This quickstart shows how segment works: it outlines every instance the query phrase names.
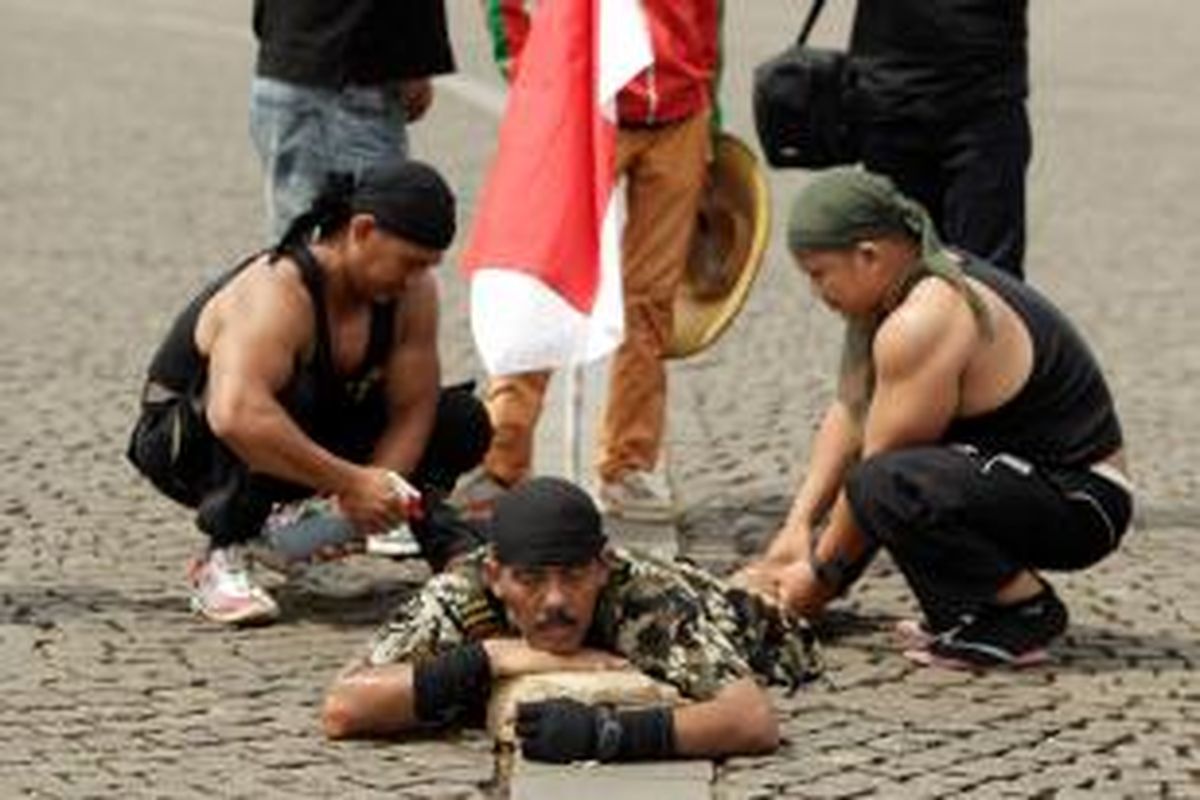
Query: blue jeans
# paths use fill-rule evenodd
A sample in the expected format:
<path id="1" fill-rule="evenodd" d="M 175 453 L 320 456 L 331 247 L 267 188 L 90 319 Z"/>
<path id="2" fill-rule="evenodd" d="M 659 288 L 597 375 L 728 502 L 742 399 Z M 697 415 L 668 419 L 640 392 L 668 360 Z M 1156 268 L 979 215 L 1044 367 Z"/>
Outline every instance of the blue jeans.
<path id="1" fill-rule="evenodd" d="M 357 176 L 368 167 L 406 159 L 408 148 L 405 114 L 398 82 L 372 86 L 348 86 L 339 90 L 309 87 L 256 76 L 252 81 L 250 103 L 250 134 L 263 166 L 270 242 L 277 242 L 294 219 L 308 209 L 329 172 L 348 172 Z"/>

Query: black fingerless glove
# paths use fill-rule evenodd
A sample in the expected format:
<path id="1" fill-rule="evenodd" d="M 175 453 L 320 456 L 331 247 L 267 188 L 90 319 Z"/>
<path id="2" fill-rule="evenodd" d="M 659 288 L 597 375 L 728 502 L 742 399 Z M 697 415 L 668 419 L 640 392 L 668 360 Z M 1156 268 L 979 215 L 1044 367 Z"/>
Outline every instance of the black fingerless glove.
<path id="1" fill-rule="evenodd" d="M 473 642 L 455 647 L 432 658 L 418 662 L 414 667 L 413 676 L 415 715 L 421 722 L 434 725 L 448 725 L 483 716 L 491 690 L 492 680 L 490 662 L 482 643 Z"/>
<path id="2" fill-rule="evenodd" d="M 611 706 L 590 706 L 574 700 L 562 698 L 546 701 L 522 704 L 518 707 L 516 731 L 521 740 L 523 756 L 532 760 L 565 763 L 582 760 L 623 761 L 660 759 L 673 757 L 675 749 L 672 711 L 665 707 L 631 711 L 614 711 Z"/>

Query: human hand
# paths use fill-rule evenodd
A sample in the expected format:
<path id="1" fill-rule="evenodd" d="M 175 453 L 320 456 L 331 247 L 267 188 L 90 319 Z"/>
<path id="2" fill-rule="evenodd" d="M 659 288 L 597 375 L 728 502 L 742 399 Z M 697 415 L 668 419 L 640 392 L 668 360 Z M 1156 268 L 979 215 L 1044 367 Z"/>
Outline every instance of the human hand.
<path id="1" fill-rule="evenodd" d="M 406 520 L 418 520 L 424 517 L 424 508 L 422 504 L 422 493 L 397 472 L 393 471 L 389 473 L 393 485 L 393 489 L 402 502 Z"/>
<path id="2" fill-rule="evenodd" d="M 528 759 L 556 763 L 568 763 L 574 761 L 591 760 L 597 757 L 601 713 L 598 709 L 567 697 L 521 704 L 517 706 L 516 732 L 521 741 L 522 754 Z"/>
<path id="3" fill-rule="evenodd" d="M 813 616 L 819 613 L 829 601 L 836 596 L 836 589 L 828 586 L 820 580 L 809 561 L 802 559 L 782 569 L 777 573 L 779 601 L 784 609 L 790 613 L 805 616 Z"/>
<path id="4" fill-rule="evenodd" d="M 569 655 L 559 655 L 534 648 L 520 638 L 493 638 L 482 641 L 484 649 L 488 656 L 492 674 L 497 678 L 512 677 L 534 673 L 564 671 L 575 671 L 579 672 L 621 670 L 630 667 L 628 660 L 614 654 L 594 649 L 584 649 Z"/>
<path id="5" fill-rule="evenodd" d="M 335 496 L 338 508 L 360 532 L 368 534 L 383 531 L 395 526 L 405 519 L 406 499 L 398 493 L 393 471 L 376 467 L 358 467 L 354 479 L 347 488 Z"/>
<path id="6" fill-rule="evenodd" d="M 726 581 L 730 586 L 758 596 L 770 604 L 778 605 L 779 601 L 778 592 L 779 587 L 777 575 L 778 567 L 760 559 L 749 563 L 728 577 Z"/>
<path id="7" fill-rule="evenodd" d="M 421 78 L 403 81 L 400 88 L 402 102 L 405 110 L 406 120 L 411 123 L 420 120 L 432 105 L 434 93 L 433 85 L 429 78 Z"/>

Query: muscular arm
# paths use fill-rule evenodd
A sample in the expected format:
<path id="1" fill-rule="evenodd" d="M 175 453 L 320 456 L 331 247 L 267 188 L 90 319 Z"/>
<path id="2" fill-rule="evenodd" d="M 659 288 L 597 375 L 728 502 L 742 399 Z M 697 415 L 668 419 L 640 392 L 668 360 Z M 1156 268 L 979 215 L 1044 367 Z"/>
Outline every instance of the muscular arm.
<path id="1" fill-rule="evenodd" d="M 275 397 L 290 379 L 296 362 L 313 337 L 312 308 L 299 282 L 280 269 L 245 275 L 239 285 L 230 285 L 227 295 L 218 296 L 210 319 L 201 321 L 211 331 L 207 348 L 209 377 L 205 402 L 206 417 L 213 433 L 252 469 L 323 492 L 338 493 L 355 479 L 356 466 L 334 455 L 307 437 Z"/>
<path id="2" fill-rule="evenodd" d="M 863 457 L 867 458 L 881 452 L 939 441 L 959 408 L 961 380 L 980 336 L 967 303 L 953 288 L 939 280 L 928 280 L 917 286 L 908 300 L 883 323 L 875 339 L 873 357 L 876 368 L 876 387 L 864 422 Z"/>
<path id="3" fill-rule="evenodd" d="M 677 756 L 686 757 L 713 757 L 729 755 L 746 755 L 770 752 L 778 748 L 779 738 L 778 725 L 768 694 L 751 679 L 744 678 L 726 685 L 710 700 L 676 708 L 673 713 Z"/>
<path id="4" fill-rule="evenodd" d="M 812 528 L 824 517 L 837 498 L 847 471 L 857 458 L 861 447 L 861 440 L 858 428 L 846 406 L 841 401 L 835 401 L 828 409 L 814 439 L 807 471 L 783 527 L 773 541 L 767 553 L 767 561 L 785 562 L 807 557 L 811 543 Z"/>
<path id="5" fill-rule="evenodd" d="M 919 285 L 901 307 L 886 320 L 876 335 L 872 355 L 875 366 L 875 387 L 863 426 L 862 453 L 864 459 L 881 452 L 938 441 L 958 410 L 961 379 L 977 341 L 978 332 L 968 306 L 954 289 L 937 279 Z M 868 543 L 855 522 L 848 502 L 839 482 L 837 497 L 815 552 L 818 562 L 854 562 L 867 551 Z M 800 560 L 779 573 L 781 596 L 789 610 L 803 614 L 817 613 L 836 593 L 837 587 L 828 586 L 817 580 L 807 555 L 801 555 Z"/>
<path id="6" fill-rule="evenodd" d="M 373 463 L 409 476 L 420 461 L 434 423 L 440 383 L 440 367 L 437 347 L 438 297 L 436 280 L 432 274 L 424 273 L 411 280 L 402 303 L 397 306 L 398 322 L 394 347 L 386 365 L 386 383 L 389 406 L 388 425 L 375 450 Z"/>

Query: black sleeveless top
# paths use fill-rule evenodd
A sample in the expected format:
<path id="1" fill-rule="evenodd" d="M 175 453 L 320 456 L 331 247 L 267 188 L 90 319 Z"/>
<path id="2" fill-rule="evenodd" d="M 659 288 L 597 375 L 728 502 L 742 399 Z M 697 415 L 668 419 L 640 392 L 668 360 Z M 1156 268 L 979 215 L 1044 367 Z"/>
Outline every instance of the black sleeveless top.
<path id="1" fill-rule="evenodd" d="M 369 339 L 363 362 L 348 376 L 339 375 L 334 367 L 331 338 L 324 296 L 324 274 L 308 247 L 301 244 L 288 248 L 284 253 L 296 262 L 313 304 L 316 326 L 316 346 L 310 358 L 297 361 L 291 380 L 279 395 L 280 401 L 300 427 L 310 436 L 327 447 L 337 443 L 336 450 L 345 455 L 365 456 L 372 442 L 346 441 L 349 432 L 363 428 L 363 415 L 378 419 L 380 426 L 386 416 L 383 375 L 394 337 L 395 303 L 377 304 L 372 307 Z M 154 355 L 147 376 L 166 389 L 189 399 L 191 408 L 200 416 L 203 405 L 201 400 L 207 383 L 207 361 L 195 346 L 195 329 L 200 314 L 208 301 L 231 280 L 262 254 L 255 253 L 205 287 L 176 318 L 166 338 Z"/>
<path id="2" fill-rule="evenodd" d="M 1012 399 L 993 411 L 953 421 L 942 440 L 974 445 L 987 452 L 1008 452 L 1045 466 L 1084 466 L 1104 459 L 1122 446 L 1122 433 L 1108 386 L 1091 351 L 1073 325 L 1052 303 L 1026 284 L 975 258 L 966 265 L 965 273 L 995 291 L 1023 321 L 1032 340 L 1033 366 L 1026 383 Z"/>

